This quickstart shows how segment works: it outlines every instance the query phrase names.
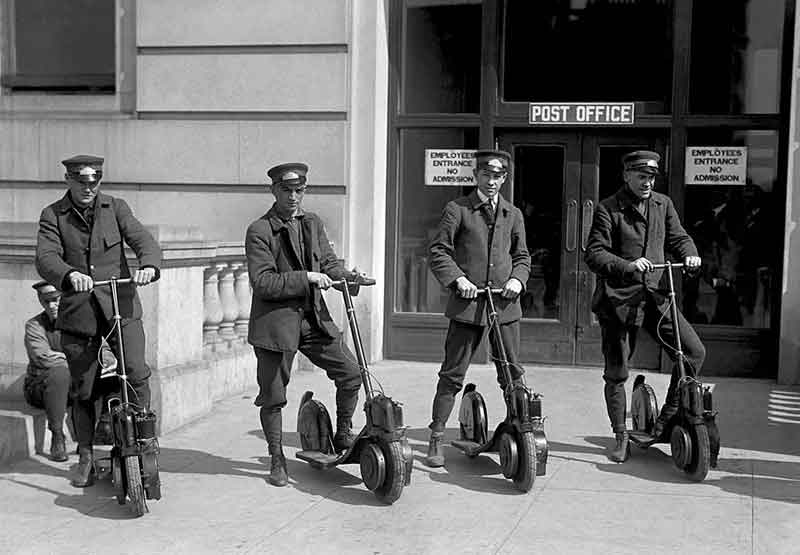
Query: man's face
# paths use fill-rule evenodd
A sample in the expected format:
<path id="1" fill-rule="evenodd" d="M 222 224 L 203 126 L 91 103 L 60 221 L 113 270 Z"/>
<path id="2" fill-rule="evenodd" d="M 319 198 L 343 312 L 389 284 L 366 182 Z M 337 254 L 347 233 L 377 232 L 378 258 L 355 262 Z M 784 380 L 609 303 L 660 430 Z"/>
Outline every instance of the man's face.
<path id="1" fill-rule="evenodd" d="M 654 185 L 655 179 L 655 175 L 650 173 L 633 170 L 624 171 L 624 180 L 629 190 L 638 198 L 644 200 L 650 198 Z"/>
<path id="2" fill-rule="evenodd" d="M 98 193 L 100 184 L 100 179 L 96 179 L 92 181 L 78 178 L 69 173 L 65 175 L 70 195 L 74 203 L 82 207 L 88 207 L 93 203 Z"/>
<path id="3" fill-rule="evenodd" d="M 53 321 L 57 318 L 60 300 L 60 296 L 50 295 L 39 295 L 38 297 L 41 305 L 47 314 L 49 318 Z"/>
<path id="4" fill-rule="evenodd" d="M 505 183 L 507 176 L 507 172 L 499 162 L 493 165 L 491 160 L 486 166 L 473 170 L 476 180 L 478 189 L 486 196 L 493 199 L 498 193 L 501 187 Z"/>
<path id="5" fill-rule="evenodd" d="M 293 215 L 299 209 L 306 189 L 306 185 L 294 185 L 278 184 L 271 187 L 276 200 L 277 210 L 283 215 Z"/>

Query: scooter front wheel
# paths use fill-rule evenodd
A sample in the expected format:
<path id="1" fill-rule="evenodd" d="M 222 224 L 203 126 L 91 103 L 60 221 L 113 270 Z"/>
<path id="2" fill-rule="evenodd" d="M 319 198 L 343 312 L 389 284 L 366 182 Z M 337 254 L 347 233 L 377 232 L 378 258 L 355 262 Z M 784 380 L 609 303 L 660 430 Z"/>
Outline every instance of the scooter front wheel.
<path id="1" fill-rule="evenodd" d="M 379 441 L 378 445 L 383 454 L 385 463 L 385 476 L 383 482 L 374 491 L 376 497 L 384 503 L 391 504 L 400 498 L 405 482 L 405 465 L 403 457 L 403 450 L 400 441 L 393 441 L 389 442 Z"/>
<path id="2" fill-rule="evenodd" d="M 139 459 L 137 455 L 131 455 L 124 458 L 125 467 L 126 493 L 135 516 L 138 517 L 143 516 L 147 509 L 142 481 Z"/>
<path id="3" fill-rule="evenodd" d="M 526 493 L 530 491 L 533 487 L 537 471 L 537 462 L 535 442 L 533 432 L 523 432 L 517 436 L 518 444 L 517 454 L 518 458 L 518 465 L 516 473 L 513 478 L 514 485 L 521 491 Z"/>
<path id="4" fill-rule="evenodd" d="M 700 482 L 705 479 L 709 470 L 710 460 L 710 445 L 708 431 L 704 423 L 689 425 L 688 432 L 693 448 L 690 459 L 684 468 L 684 472 L 691 481 Z"/>

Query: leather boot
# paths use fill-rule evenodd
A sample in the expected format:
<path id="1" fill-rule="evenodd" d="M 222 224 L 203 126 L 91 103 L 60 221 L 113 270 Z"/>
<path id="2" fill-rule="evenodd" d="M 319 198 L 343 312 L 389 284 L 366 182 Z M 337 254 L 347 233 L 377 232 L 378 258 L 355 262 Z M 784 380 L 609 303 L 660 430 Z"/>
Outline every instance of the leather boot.
<path id="1" fill-rule="evenodd" d="M 63 431 L 59 432 L 53 430 L 52 434 L 50 451 L 51 459 L 56 462 L 63 462 L 69 460 L 66 453 L 65 438 Z"/>
<path id="2" fill-rule="evenodd" d="M 337 419 L 337 430 L 333 440 L 334 449 L 338 452 L 342 452 L 351 448 L 355 441 L 355 436 L 352 431 L 352 424 L 350 418 L 346 419 Z"/>
<path id="3" fill-rule="evenodd" d="M 75 487 L 88 487 L 93 485 L 95 480 L 96 474 L 94 465 L 93 452 L 91 446 L 87 447 L 79 446 L 79 461 L 77 469 L 77 475 L 70 483 Z"/>
<path id="4" fill-rule="evenodd" d="M 442 444 L 444 433 L 442 432 L 432 431 L 430 436 L 427 457 L 426 455 L 425 462 L 427 466 L 435 468 L 444 466 L 445 459 L 444 457 Z"/>
<path id="5" fill-rule="evenodd" d="M 288 482 L 288 475 L 285 456 L 282 451 L 282 444 L 269 444 L 269 452 L 271 456 L 271 463 L 269 481 L 272 485 L 279 487 L 287 486 Z"/>
<path id="6" fill-rule="evenodd" d="M 280 409 L 276 410 L 263 407 L 260 410 L 260 418 L 263 432 L 268 443 L 268 450 L 271 457 L 271 463 L 269 480 L 270 484 L 280 487 L 288 485 L 288 474 L 286 464 L 286 460 L 282 450 L 282 414 Z"/>
<path id="7" fill-rule="evenodd" d="M 615 462 L 625 462 L 630 453 L 629 438 L 627 432 L 619 432 L 615 434 L 616 444 L 610 455 L 610 459 Z"/>

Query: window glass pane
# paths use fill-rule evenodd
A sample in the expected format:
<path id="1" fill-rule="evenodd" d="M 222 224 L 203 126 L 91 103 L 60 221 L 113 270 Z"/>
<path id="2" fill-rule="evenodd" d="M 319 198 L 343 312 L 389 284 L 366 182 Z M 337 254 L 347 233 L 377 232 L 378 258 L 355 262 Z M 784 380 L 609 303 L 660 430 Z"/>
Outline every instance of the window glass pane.
<path id="1" fill-rule="evenodd" d="M 8 74 L 4 75 L 3 84 L 17 90 L 37 90 L 113 92 L 115 87 L 115 2 L 107 0 L 14 0 L 6 6 L 11 13 L 13 44 Z"/>
<path id="2" fill-rule="evenodd" d="M 562 145 L 524 145 L 514 149 L 514 201 L 523 213 L 526 235 L 526 242 L 531 258 L 531 272 L 521 302 L 524 318 L 558 319 L 560 315 L 559 292 L 560 285 L 562 241 L 561 233 L 562 223 L 562 192 L 565 187 L 566 165 L 566 148 Z"/>
<path id="3" fill-rule="evenodd" d="M 785 0 L 705 0 L 693 2 L 690 110 L 694 113 L 742 114 L 759 113 L 775 113 L 779 111 L 780 74 Z"/>
<path id="4" fill-rule="evenodd" d="M 746 184 L 742 185 L 687 185 L 685 198 L 686 214 L 684 225 L 696 243 L 702 260 L 700 275 L 684 277 L 684 312 L 691 322 L 759 328 L 769 328 L 771 305 L 770 293 L 772 281 L 781 277 L 774 271 L 778 267 L 772 247 L 781 237 L 783 217 L 779 212 L 780 203 L 773 191 L 777 172 L 778 134 L 774 131 L 692 130 L 689 134 L 689 146 L 747 146 Z"/>
<path id="5" fill-rule="evenodd" d="M 430 271 L 428 265 L 428 245 L 436 231 L 445 204 L 472 189 L 455 186 L 426 186 L 424 176 L 424 150 L 432 148 L 451 149 L 478 148 L 478 129 L 410 129 L 401 131 L 400 136 L 399 216 L 396 276 L 395 310 L 402 312 L 419 312 L 440 313 L 444 312 L 449 292 L 442 287 Z"/>
<path id="6" fill-rule="evenodd" d="M 408 0 L 406 4 L 403 89 L 404 108 L 407 113 L 478 113 L 480 104 L 481 34 L 481 0 Z"/>
<path id="7" fill-rule="evenodd" d="M 628 0 L 624 2 L 593 2 L 589 0 L 508 0 L 506 4 L 503 80 L 505 101 L 632 101 L 646 103 L 643 108 L 652 113 L 665 113 L 669 110 L 672 76 L 672 0 Z"/>

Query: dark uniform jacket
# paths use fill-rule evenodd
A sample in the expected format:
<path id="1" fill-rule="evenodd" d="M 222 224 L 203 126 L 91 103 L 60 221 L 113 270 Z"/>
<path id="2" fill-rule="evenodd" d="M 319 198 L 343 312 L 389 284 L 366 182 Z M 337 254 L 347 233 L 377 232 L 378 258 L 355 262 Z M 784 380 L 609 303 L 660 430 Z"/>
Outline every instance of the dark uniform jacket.
<path id="1" fill-rule="evenodd" d="M 351 275 L 338 260 L 330 245 L 322 223 L 316 213 L 303 212 L 299 229 L 302 234 L 305 259 L 301 265 L 299 245 L 293 242 L 289 224 L 280 218 L 274 205 L 268 212 L 249 226 L 246 233 L 245 244 L 249 275 L 253 290 L 249 324 L 248 340 L 253 346 L 273 351 L 294 352 L 299 347 L 300 325 L 306 309 L 313 308 L 313 314 L 308 316 L 315 319 L 321 330 L 331 338 L 339 337 L 339 331 L 330 315 L 319 288 L 310 285 L 306 271 L 325 273 L 335 281 Z"/>
<path id="2" fill-rule="evenodd" d="M 28 403 L 39 408 L 43 408 L 42 396 L 43 388 L 46 383 L 48 371 L 53 368 L 62 367 L 67 369 L 67 362 L 61 346 L 61 332 L 55 328 L 46 312 L 42 312 L 25 322 L 24 343 L 29 361 L 23 386 L 23 392 Z"/>
<path id="3" fill-rule="evenodd" d="M 524 222 L 521 211 L 499 195 L 493 232 L 483 209 L 484 203 L 475 190 L 470 194 L 451 201 L 445 206 L 437 232 L 430 244 L 429 266 L 433 274 L 442 285 L 452 289 L 444 315 L 451 319 L 472 324 L 485 325 L 484 297 L 480 294 L 477 299 L 463 299 L 458 294 L 454 283 L 458 277 L 465 276 L 480 289 L 490 282 L 494 288 L 501 288 L 512 277 L 517 278 L 525 289 L 530 271 L 530 258 L 526 245 Z M 516 322 L 522 315 L 519 299 L 505 299 L 495 297 L 500 323 Z"/>
<path id="4" fill-rule="evenodd" d="M 628 263 L 644 256 L 654 264 L 665 263 L 665 252 L 682 262 L 685 257 L 698 255 L 693 241 L 682 226 L 674 206 L 670 198 L 654 191 L 647 201 L 647 220 L 635 207 L 636 197 L 624 186 L 613 195 L 601 201 L 595 209 L 592 226 L 588 236 L 585 261 L 589 267 L 599 277 L 593 298 L 592 309 L 600 319 L 616 319 L 621 323 L 640 325 L 644 316 L 642 308 L 649 292 L 659 304 L 664 303 L 664 296 L 657 290 L 664 270 L 645 273 L 627 270 Z"/>
<path id="5" fill-rule="evenodd" d="M 66 276 L 74 269 L 89 276 L 94 280 L 104 280 L 114 277 L 123 278 L 131 276 L 125 255 L 123 241 L 133 249 L 141 267 L 151 266 L 157 270 L 154 278 L 158 280 L 161 261 L 161 249 L 152 236 L 134 216 L 125 201 L 101 193 L 95 198 L 93 225 L 89 224 L 71 201 L 68 192 L 62 199 L 46 207 L 40 216 L 36 255 L 36 268 L 44 279 L 63 291 L 55 328 L 77 335 L 94 336 L 97 332 L 97 320 L 89 299 L 94 295 L 107 321 L 113 316 L 110 287 L 98 287 L 89 292 L 75 292 Z M 118 289 L 121 316 L 126 319 L 140 319 L 143 312 L 135 287 L 124 285 Z"/>

